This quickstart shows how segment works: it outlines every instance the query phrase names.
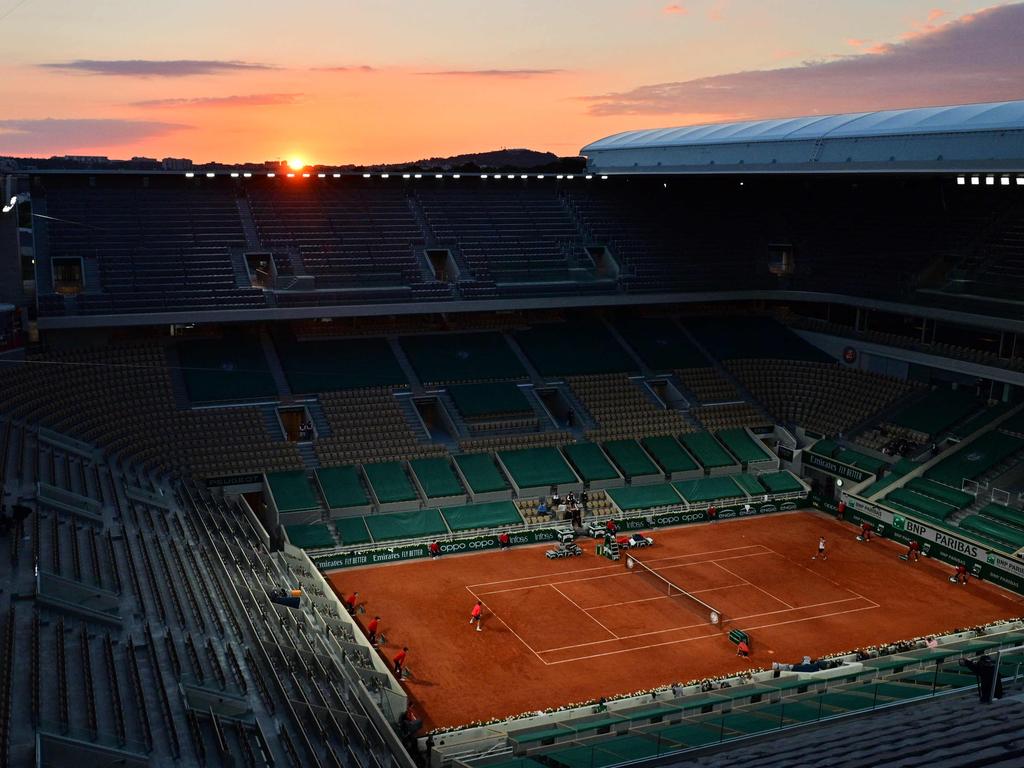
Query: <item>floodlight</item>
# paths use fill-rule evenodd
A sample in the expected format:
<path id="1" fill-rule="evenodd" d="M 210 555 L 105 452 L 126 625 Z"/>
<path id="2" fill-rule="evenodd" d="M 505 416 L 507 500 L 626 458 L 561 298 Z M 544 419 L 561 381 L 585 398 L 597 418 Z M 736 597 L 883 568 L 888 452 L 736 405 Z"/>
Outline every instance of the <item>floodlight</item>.
<path id="1" fill-rule="evenodd" d="M 273 178 L 277 175 L 273 172 L 268 172 L 267 175 L 268 178 Z"/>
<path id="2" fill-rule="evenodd" d="M 561 180 L 565 177 L 564 176 L 563 174 L 558 174 L 556 177 L 556 179 Z"/>
<path id="3" fill-rule="evenodd" d="M 437 173 L 439 174 L 435 174 L 435 179 L 441 179 L 443 178 L 443 174 Z"/>
<path id="4" fill-rule="evenodd" d="M 1024 177 L 1018 176 L 1016 179 L 1016 184 L 1019 186 L 1024 186 Z"/>
<path id="5" fill-rule="evenodd" d="M 408 179 L 411 178 L 411 175 L 407 173 L 406 173 L 402 175 L 403 180 L 404 179 Z"/>
<path id="6" fill-rule="evenodd" d="M 294 178 L 295 174 L 291 172 L 290 172 L 286 174 L 288 178 Z"/>
<path id="7" fill-rule="evenodd" d="M 244 172 L 243 175 L 244 178 L 250 178 L 252 177 L 252 173 L 250 172 Z"/>
<path id="8" fill-rule="evenodd" d="M 574 179 L 574 175 L 567 175 L 566 178 L 568 180 L 572 180 Z"/>
<path id="9" fill-rule="evenodd" d="M 966 183 L 966 178 L 963 176 L 958 176 L 957 179 L 957 184 L 960 185 L 965 185 Z"/>
<path id="10" fill-rule="evenodd" d="M 381 176 L 382 179 L 386 179 L 390 178 L 390 174 L 386 173 L 382 173 Z"/>
<path id="11" fill-rule="evenodd" d="M 494 179 L 496 179 L 500 180 L 502 177 L 502 175 L 500 174 L 494 174 Z"/>
<path id="12" fill-rule="evenodd" d="M 207 172 L 206 175 L 207 178 L 211 178 L 215 177 L 215 173 L 211 172 Z"/>
<path id="13" fill-rule="evenodd" d="M 526 179 L 528 178 L 528 175 L 526 174 L 522 174 L 520 178 L 525 180 Z"/>
<path id="14" fill-rule="evenodd" d="M 601 180 L 608 180 L 608 175 L 603 175 L 599 178 L 601 178 Z"/>
<path id="15" fill-rule="evenodd" d="M 194 172 L 186 172 L 185 175 L 186 178 L 192 178 L 195 176 Z"/>
<path id="16" fill-rule="evenodd" d="M 482 179 L 486 179 L 488 178 L 488 174 L 481 174 L 480 177 Z"/>
<path id="17" fill-rule="evenodd" d="M 971 185 L 979 185 L 980 181 L 979 177 L 975 176 L 971 176 Z"/>
<path id="18" fill-rule="evenodd" d="M 461 174 L 453 174 L 452 178 L 455 179 L 459 179 L 461 178 Z M 1019 179 L 1018 181 L 1020 181 Z"/>
<path id="19" fill-rule="evenodd" d="M 589 174 L 585 176 L 586 181 L 587 180 L 591 180 L 593 179 L 593 175 Z"/>
<path id="20" fill-rule="evenodd" d="M 363 178 L 371 178 L 371 174 L 369 173 L 365 173 L 361 175 L 363 175 Z"/>
<path id="21" fill-rule="evenodd" d="M 1003 176 L 1000 180 L 1001 185 L 1007 186 L 1010 184 L 1010 180 L 1008 176 Z"/>
<path id="22" fill-rule="evenodd" d="M 317 176 L 319 178 L 326 178 L 326 173 L 318 173 Z"/>
<path id="23" fill-rule="evenodd" d="M 422 178 L 422 174 L 418 173 L 414 174 L 414 176 L 415 179 L 420 179 Z"/>
<path id="24" fill-rule="evenodd" d="M 536 179 L 540 180 L 545 178 L 544 174 L 538 174 L 536 177 Z"/>
<path id="25" fill-rule="evenodd" d="M 985 184 L 988 185 L 994 185 L 995 181 L 995 180 L 993 176 L 987 176 L 985 179 Z"/>
<path id="26" fill-rule="evenodd" d="M 238 178 L 240 174 L 237 172 L 233 172 L 230 174 L 232 178 Z"/>

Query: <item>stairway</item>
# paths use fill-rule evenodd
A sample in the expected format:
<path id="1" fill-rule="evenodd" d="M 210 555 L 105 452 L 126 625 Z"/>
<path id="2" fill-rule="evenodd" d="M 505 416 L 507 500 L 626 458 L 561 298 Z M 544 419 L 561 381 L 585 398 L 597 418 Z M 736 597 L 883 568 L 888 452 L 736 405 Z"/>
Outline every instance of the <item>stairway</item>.
<path id="1" fill-rule="evenodd" d="M 766 423 L 776 423 L 780 421 L 767 412 L 763 406 L 744 384 L 729 371 L 727 367 L 712 354 L 684 325 L 677 323 L 677 325 L 698 351 L 708 360 L 710 365 L 726 380 L 734 387 L 744 401 L 756 408 L 762 416 L 766 419 Z"/>
<path id="2" fill-rule="evenodd" d="M 398 341 L 397 337 L 389 336 L 387 340 L 396 359 L 410 385 L 411 391 L 415 394 L 421 394 L 423 391 L 423 387 L 410 361 Z"/>
<path id="3" fill-rule="evenodd" d="M 179 410 L 188 410 L 192 407 L 185 382 L 180 359 L 177 348 L 174 344 L 168 344 L 165 349 L 175 407 Z"/>
<path id="4" fill-rule="evenodd" d="M 322 438 L 331 436 L 332 432 L 330 425 L 322 406 L 318 400 L 312 400 L 304 403 L 312 421 L 318 438 Z"/>
<path id="5" fill-rule="evenodd" d="M 247 288 L 253 288 L 253 282 L 247 266 L 244 249 L 235 247 L 229 250 L 232 265 L 237 288 Z"/>
<path id="6" fill-rule="evenodd" d="M 444 390 L 437 392 L 438 401 L 445 410 L 452 424 L 460 437 L 465 437 L 470 435 L 470 431 L 457 407 L 448 392 Z"/>
<path id="7" fill-rule="evenodd" d="M 315 451 L 313 444 L 309 442 L 304 442 L 295 444 L 307 470 L 314 470 L 320 468 L 320 463 Z"/>
<path id="8" fill-rule="evenodd" d="M 246 240 L 246 244 L 249 249 L 262 249 L 262 245 L 254 218 L 248 200 L 243 197 L 236 197 L 236 204 L 239 214 L 243 230 Z"/>
<path id="9" fill-rule="evenodd" d="M 435 248 L 439 247 L 438 241 L 431 228 L 429 222 L 415 193 L 411 192 L 406 197 L 407 205 L 409 209 L 420 228 L 426 248 Z"/>
<path id="10" fill-rule="evenodd" d="M 575 427 L 585 432 L 598 428 L 599 424 L 592 417 L 582 403 L 575 395 L 568 384 L 561 382 L 554 386 L 559 392 L 565 401 L 571 405 L 575 416 Z"/>
<path id="11" fill-rule="evenodd" d="M 288 382 L 282 367 L 272 340 L 269 334 L 264 329 L 260 334 L 260 340 L 264 355 L 267 361 L 269 370 L 279 393 L 284 400 L 292 400 L 292 393 Z"/>
<path id="12" fill-rule="evenodd" d="M 520 390 L 530 405 L 537 417 L 538 421 L 538 426 L 540 431 L 548 431 L 556 428 L 553 418 L 546 407 L 541 400 L 534 387 L 530 386 L 519 386 Z"/>
<path id="13" fill-rule="evenodd" d="M 102 293 L 102 285 L 101 274 L 98 260 L 95 258 L 83 258 L 82 261 L 83 274 L 82 272 L 83 286 L 83 293 L 90 295 Z"/>
<path id="14" fill-rule="evenodd" d="M 408 395 L 398 395 L 396 398 L 406 423 L 415 436 L 417 443 L 422 444 L 430 444 L 432 440 L 419 414 L 412 396 Z"/>
<path id="15" fill-rule="evenodd" d="M 278 417 L 276 404 L 263 404 L 259 406 L 262 419 L 265 427 L 272 440 L 276 441 L 280 441 L 284 439 L 284 434 Z"/>
<path id="16" fill-rule="evenodd" d="M 527 372 L 535 387 L 544 385 L 545 381 L 536 370 L 527 356 L 511 333 L 503 333 L 506 342 Z"/>
<path id="17" fill-rule="evenodd" d="M 605 318 L 602 323 L 611 335 L 635 362 L 641 374 L 646 378 L 653 377 L 654 374 L 640 356 L 629 344 L 614 325 Z"/>

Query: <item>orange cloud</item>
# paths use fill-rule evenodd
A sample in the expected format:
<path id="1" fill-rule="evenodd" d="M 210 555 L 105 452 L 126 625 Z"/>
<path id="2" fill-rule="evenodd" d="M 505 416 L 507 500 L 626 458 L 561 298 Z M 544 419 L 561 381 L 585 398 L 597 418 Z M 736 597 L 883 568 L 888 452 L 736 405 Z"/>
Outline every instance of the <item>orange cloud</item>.
<path id="1" fill-rule="evenodd" d="M 687 15 L 690 10 L 679 4 L 672 4 L 664 7 L 663 6 L 662 13 L 668 15 Z"/>

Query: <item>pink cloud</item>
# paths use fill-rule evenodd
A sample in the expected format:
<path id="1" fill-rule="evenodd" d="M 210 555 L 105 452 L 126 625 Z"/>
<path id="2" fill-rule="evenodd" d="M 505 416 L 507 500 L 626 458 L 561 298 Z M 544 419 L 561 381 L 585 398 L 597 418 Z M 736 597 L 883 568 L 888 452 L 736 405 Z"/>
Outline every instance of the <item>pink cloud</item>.
<path id="1" fill-rule="evenodd" d="M 662 8 L 662 13 L 668 15 L 687 15 L 690 10 L 679 4 L 670 4 Z"/>
<path id="2" fill-rule="evenodd" d="M 1024 47 L 1018 43 L 1024 36 L 1024 4 L 993 7 L 937 26 L 900 42 L 863 45 L 856 54 L 777 69 L 736 72 L 691 80 L 644 85 L 628 91 L 588 97 L 590 114 L 599 116 L 631 114 L 719 114 L 731 119 L 783 117 L 795 115 L 1019 99 L 1024 97 Z"/>
<path id="3" fill-rule="evenodd" d="M 259 94 L 238 95 L 215 97 L 169 98 L 131 102 L 130 106 L 149 108 L 188 107 L 240 107 L 290 105 L 298 102 L 303 95 L 299 93 L 267 93 Z"/>

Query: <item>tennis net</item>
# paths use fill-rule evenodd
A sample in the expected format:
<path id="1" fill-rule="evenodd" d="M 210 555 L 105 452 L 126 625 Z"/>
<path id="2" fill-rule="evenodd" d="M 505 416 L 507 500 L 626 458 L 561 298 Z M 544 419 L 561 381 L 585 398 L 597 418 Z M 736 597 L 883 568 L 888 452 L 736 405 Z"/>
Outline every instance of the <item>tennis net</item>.
<path id="1" fill-rule="evenodd" d="M 724 622 L 724 617 L 718 609 L 705 602 L 679 586 L 669 581 L 646 565 L 628 554 L 625 559 L 626 568 L 632 573 L 637 575 L 650 585 L 657 589 L 671 599 L 677 599 L 709 623 L 716 626 L 721 626 Z"/>

